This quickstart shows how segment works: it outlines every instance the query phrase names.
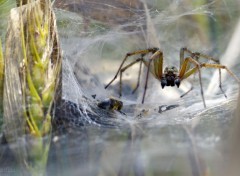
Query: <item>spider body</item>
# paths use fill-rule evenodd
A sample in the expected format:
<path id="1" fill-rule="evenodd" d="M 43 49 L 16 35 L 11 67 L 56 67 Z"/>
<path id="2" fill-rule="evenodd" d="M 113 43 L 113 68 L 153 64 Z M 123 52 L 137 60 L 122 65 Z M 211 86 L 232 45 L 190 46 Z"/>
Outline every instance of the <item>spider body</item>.
<path id="1" fill-rule="evenodd" d="M 203 102 L 204 107 L 206 107 L 205 99 L 204 97 L 202 84 L 201 73 L 201 68 L 205 67 L 206 68 L 214 68 L 219 70 L 219 87 L 223 94 L 226 96 L 223 91 L 221 85 L 221 69 L 225 69 L 240 85 L 240 79 L 234 74 L 225 66 L 220 64 L 219 61 L 212 57 L 198 52 L 193 52 L 186 48 L 181 48 L 180 53 L 180 66 L 179 70 L 175 67 L 166 67 L 163 71 L 163 52 L 157 48 L 151 48 L 143 50 L 139 50 L 126 54 L 117 72 L 114 77 L 105 87 L 105 90 L 117 77 L 120 73 L 119 91 L 119 95 L 121 96 L 122 90 L 122 73 L 129 68 L 135 64 L 140 62 L 140 66 L 138 74 L 138 79 L 136 87 L 133 91 L 133 94 L 139 86 L 141 72 L 142 66 L 142 62 L 147 68 L 147 72 L 145 81 L 145 85 L 142 99 L 142 103 L 144 103 L 145 95 L 147 90 L 149 74 L 150 73 L 157 79 L 160 81 L 162 89 L 166 86 L 176 86 L 179 88 L 181 81 L 187 78 L 198 71 L 201 94 Z M 136 59 L 132 62 L 124 66 L 124 64 L 129 57 L 134 55 L 140 55 L 140 57 Z M 198 61 L 200 57 L 204 58 L 215 63 L 201 63 Z M 150 53 L 152 54 L 150 58 L 145 59 L 144 57 Z M 187 58 L 184 54 L 188 54 Z"/>
<path id="2" fill-rule="evenodd" d="M 172 87 L 176 85 L 179 88 L 181 80 L 179 78 L 178 74 L 178 70 L 177 68 L 173 66 L 174 67 L 166 67 L 164 70 L 164 72 L 160 80 L 162 88 L 164 88 L 166 86 L 172 86 Z"/>

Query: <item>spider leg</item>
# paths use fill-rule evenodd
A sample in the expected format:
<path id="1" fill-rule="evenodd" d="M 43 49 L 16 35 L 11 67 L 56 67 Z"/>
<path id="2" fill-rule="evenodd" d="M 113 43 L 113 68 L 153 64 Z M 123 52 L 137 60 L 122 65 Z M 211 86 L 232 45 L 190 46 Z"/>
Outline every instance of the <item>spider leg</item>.
<path id="1" fill-rule="evenodd" d="M 154 74 L 153 74 L 156 78 L 160 80 L 162 79 L 163 71 L 163 52 L 161 51 L 157 51 L 155 57 L 153 54 L 152 58 L 154 62 Z"/>
<path id="2" fill-rule="evenodd" d="M 197 52 L 193 52 L 186 48 L 182 48 L 181 51 L 181 52 L 180 56 L 184 56 L 184 52 L 186 52 L 191 55 L 191 57 L 195 58 L 198 62 L 199 57 L 200 57 L 213 61 L 218 64 L 219 64 L 219 60 L 216 60 L 218 59 L 212 57 L 208 55 Z M 221 77 L 221 70 L 219 67 L 219 87 L 223 95 L 227 98 L 226 94 L 225 93 L 222 88 Z"/>
<path id="3" fill-rule="evenodd" d="M 140 54 L 144 55 L 149 53 L 151 52 L 153 53 L 157 51 L 159 49 L 157 48 L 151 48 L 144 50 L 140 50 L 129 53 L 126 54 L 119 68 L 118 69 L 118 70 L 114 77 L 105 87 L 105 89 L 109 87 L 109 85 L 113 84 L 112 83 L 117 77 L 120 71 L 127 59 L 131 56 Z"/>
<path id="4" fill-rule="evenodd" d="M 220 63 L 219 60 L 216 59 L 210 56 L 200 53 L 197 52 L 194 54 L 199 56 L 197 57 L 202 57 L 207 59 L 213 61 L 218 64 Z M 222 93 L 225 97 L 226 99 L 227 97 L 225 93 L 222 88 L 221 75 L 221 70 L 219 67 L 219 87 Z"/>
<path id="5" fill-rule="evenodd" d="M 184 61 L 186 57 L 185 56 L 185 52 L 186 52 L 189 50 L 185 47 L 184 47 L 180 49 L 180 66 L 182 66 Z M 187 63 L 186 70 L 186 71 L 190 69 L 190 65 L 188 64 Z"/>
<path id="6" fill-rule="evenodd" d="M 120 76 L 119 89 L 119 95 L 121 98 L 122 94 L 122 73 L 129 68 L 135 64 L 139 62 L 143 63 L 142 62 L 143 58 L 138 58 L 138 59 L 134 61 L 126 66 L 122 68 L 121 68 L 120 72 Z"/>
<path id="7" fill-rule="evenodd" d="M 219 86 L 221 90 L 221 69 L 225 69 L 238 83 L 240 86 L 240 79 L 231 71 L 225 66 L 220 64 L 213 64 L 207 63 L 203 63 L 202 62 L 201 67 L 210 68 L 215 68 L 219 69 L 220 79 L 220 84 Z"/>
<path id="8" fill-rule="evenodd" d="M 191 87 L 187 92 L 183 93 L 180 97 L 181 98 L 185 96 L 191 91 L 192 91 L 194 87 L 192 85 Z"/>
<path id="9" fill-rule="evenodd" d="M 181 60 L 180 65 L 184 60 L 184 56 L 185 52 L 189 54 L 192 58 L 197 60 L 197 62 L 200 57 L 216 62 L 214 63 L 219 63 L 219 60 L 208 55 L 198 52 L 193 52 L 187 48 L 185 47 L 183 48 L 181 48 L 180 53 L 180 62 Z"/>
<path id="10" fill-rule="evenodd" d="M 163 55 L 162 51 L 158 50 L 150 57 L 148 64 L 146 63 L 145 63 L 147 66 L 147 71 L 145 83 L 143 96 L 142 101 L 142 105 L 144 102 L 144 101 L 147 89 L 148 81 L 149 76 L 150 68 L 152 61 L 154 61 L 154 68 L 155 72 L 154 75 L 155 73 L 154 77 L 155 76 L 159 79 L 161 79 L 162 75 L 162 71 L 163 59 Z"/>
<path id="11" fill-rule="evenodd" d="M 140 78 L 142 67 L 143 60 L 142 62 L 141 60 L 140 65 L 138 76 L 137 84 L 135 88 L 133 89 L 132 93 L 133 95 L 138 88 L 140 83 Z M 142 57 L 142 59 L 143 59 L 143 58 Z"/>
<path id="12" fill-rule="evenodd" d="M 222 88 L 221 75 L 221 69 L 219 67 L 219 87 L 222 93 L 225 97 L 226 99 L 227 97 L 227 96 L 223 90 Z"/>
<path id="13" fill-rule="evenodd" d="M 190 57 L 194 59 L 198 62 L 200 57 L 204 58 L 208 60 L 210 60 L 218 64 L 219 64 L 219 60 L 208 55 L 198 52 L 193 52 L 187 48 L 185 47 L 184 47 L 180 49 L 180 65 L 182 65 L 184 61 L 185 57 L 185 53 L 188 53 L 186 54 L 190 55 Z M 190 68 L 190 65 L 188 65 L 186 69 L 187 72 Z"/>
<path id="14" fill-rule="evenodd" d="M 205 98 L 204 96 L 202 84 L 201 73 L 201 66 L 197 61 L 190 57 L 186 57 L 180 69 L 179 73 L 179 77 L 181 80 L 185 79 L 196 72 L 197 70 L 199 74 L 199 81 L 201 89 L 200 89 L 203 102 L 204 108 L 206 108 Z M 186 72 L 187 66 L 189 62 L 195 65 L 195 67 L 187 71 Z"/>

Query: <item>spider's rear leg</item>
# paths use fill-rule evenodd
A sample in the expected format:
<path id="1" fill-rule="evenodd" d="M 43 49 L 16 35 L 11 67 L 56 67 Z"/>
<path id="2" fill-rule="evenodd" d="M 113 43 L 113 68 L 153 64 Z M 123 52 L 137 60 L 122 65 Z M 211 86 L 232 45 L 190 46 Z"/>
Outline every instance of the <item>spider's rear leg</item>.
<path id="1" fill-rule="evenodd" d="M 197 62 L 198 61 L 200 57 L 205 58 L 207 59 L 215 62 L 215 64 L 220 64 L 219 60 L 216 59 L 210 56 L 197 52 L 193 53 L 193 54 L 196 58 Z M 225 97 L 226 99 L 227 97 L 227 96 L 223 90 L 222 86 L 221 75 L 221 70 L 219 67 L 219 87 L 222 93 Z"/>
<path id="2" fill-rule="evenodd" d="M 142 64 L 143 58 L 142 56 L 141 58 L 139 58 L 134 61 L 126 66 L 122 68 L 121 68 L 120 72 L 120 76 L 119 89 L 119 95 L 121 98 L 122 94 L 122 73 L 135 64 L 139 62 L 141 63 L 139 64 Z M 138 87 L 139 82 L 140 78 L 138 78 L 138 80 L 137 87 L 135 89 L 139 88 Z M 141 75 L 137 76 L 140 77 L 140 76 Z"/>
<path id="3" fill-rule="evenodd" d="M 193 52 L 187 48 L 185 47 L 186 48 L 181 48 L 180 53 L 180 64 L 183 60 L 184 54 L 185 52 L 189 54 L 190 56 L 191 54 L 191 57 L 197 61 L 198 61 L 200 57 L 204 58 L 208 60 L 210 60 L 214 62 L 216 63 L 214 64 L 220 64 L 219 60 L 208 55 L 198 52 Z M 219 69 L 219 87 L 223 95 L 227 98 L 226 94 L 225 93 L 222 88 L 221 77 L 221 69 Z"/>
<path id="4" fill-rule="evenodd" d="M 218 64 L 219 64 L 219 60 L 208 55 L 198 52 L 194 52 L 185 47 L 183 47 L 182 49 L 181 47 L 180 54 L 180 64 L 182 64 L 185 58 L 184 56 L 186 52 L 187 53 L 190 55 L 191 59 L 192 58 L 198 61 L 200 57 L 204 58 L 208 60 L 210 60 Z"/>
<path id="5" fill-rule="evenodd" d="M 225 69 L 238 83 L 240 86 L 240 79 L 232 72 L 225 66 L 220 64 L 213 64 L 207 63 L 203 63 L 202 62 L 201 67 L 210 68 L 215 68 L 219 69 L 219 87 L 222 92 L 223 93 L 225 97 L 227 97 L 224 92 L 222 88 L 221 77 L 221 69 Z"/>
<path id="6" fill-rule="evenodd" d="M 148 48 L 150 49 L 140 50 L 139 50 L 129 53 L 126 54 L 122 62 L 119 67 L 117 72 L 114 77 L 105 87 L 105 89 L 107 89 L 117 77 L 119 73 L 127 59 L 131 56 L 140 54 L 145 55 L 149 53 L 154 53 L 159 49 L 157 48 Z"/>

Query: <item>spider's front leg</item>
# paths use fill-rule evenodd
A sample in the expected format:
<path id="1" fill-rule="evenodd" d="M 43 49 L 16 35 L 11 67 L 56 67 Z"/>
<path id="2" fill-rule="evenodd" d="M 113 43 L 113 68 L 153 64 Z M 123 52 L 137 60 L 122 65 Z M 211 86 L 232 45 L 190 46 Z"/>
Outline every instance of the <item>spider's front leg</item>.
<path id="1" fill-rule="evenodd" d="M 206 67 L 205 65 L 207 64 L 209 68 L 210 67 L 213 68 L 217 68 L 219 71 L 219 87 L 222 93 L 225 97 L 226 99 L 227 97 L 222 88 L 221 70 L 222 69 L 226 69 L 228 73 L 232 76 L 238 81 L 239 79 L 227 68 L 226 67 L 226 66 L 221 65 L 218 59 L 212 57 L 208 55 L 198 52 L 193 52 L 187 48 L 185 47 L 186 48 L 181 48 L 180 53 L 180 64 L 181 66 L 184 60 L 184 55 L 185 53 L 189 54 L 192 58 L 198 61 L 198 60 L 200 57 L 215 62 L 212 64 L 210 64 L 205 63 L 201 64 L 201 67 Z M 189 68 L 188 66 L 188 68 L 187 71 Z"/>
<path id="2" fill-rule="evenodd" d="M 190 57 L 186 57 L 188 58 L 185 58 L 181 66 L 180 65 L 179 78 L 181 81 L 187 78 L 193 74 L 197 71 L 198 71 L 199 75 L 199 79 L 201 94 L 204 107 L 205 108 L 206 108 L 206 104 L 204 94 L 202 85 L 201 72 L 201 64 L 194 59 Z M 195 67 L 191 69 L 188 69 L 188 64 L 191 63 L 195 65 Z"/>
<path id="3" fill-rule="evenodd" d="M 154 71 L 153 69 L 152 74 L 159 80 L 163 79 L 162 78 L 163 72 L 163 52 L 159 50 L 157 50 L 150 58 L 148 63 L 146 62 L 143 63 L 147 66 L 147 71 L 145 83 L 143 96 L 142 101 L 142 105 L 144 102 L 147 89 L 148 83 L 149 74 L 152 61 L 153 61 L 153 65 Z"/>

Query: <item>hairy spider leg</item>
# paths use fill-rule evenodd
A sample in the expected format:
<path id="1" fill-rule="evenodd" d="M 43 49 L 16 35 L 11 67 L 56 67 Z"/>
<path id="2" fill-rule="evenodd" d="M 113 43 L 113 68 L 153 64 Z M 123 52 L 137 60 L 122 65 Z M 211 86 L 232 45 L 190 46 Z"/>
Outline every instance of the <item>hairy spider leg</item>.
<path id="1" fill-rule="evenodd" d="M 185 48 L 181 48 L 180 51 L 180 68 L 182 66 L 185 59 L 186 58 L 185 55 L 186 51 L 188 54 L 188 52 L 187 48 L 183 47 Z M 188 64 L 187 63 L 186 70 L 187 72 L 190 68 L 190 65 Z"/>
<path id="2" fill-rule="evenodd" d="M 205 58 L 209 60 L 213 61 L 218 64 L 220 64 L 219 60 L 216 59 L 210 56 L 200 53 L 195 53 L 195 55 L 199 55 L 198 58 L 200 57 Z M 218 68 L 219 72 L 219 88 L 224 96 L 225 96 L 226 99 L 227 97 L 227 96 L 224 91 L 222 87 L 222 83 L 221 72 L 221 68 Z"/>
<path id="3" fill-rule="evenodd" d="M 148 48 L 150 49 L 140 50 L 139 50 L 129 53 L 126 54 L 117 72 L 114 77 L 105 87 L 105 89 L 109 87 L 109 85 L 113 84 L 112 83 L 117 77 L 122 67 L 126 61 L 130 56 L 141 54 L 155 53 L 158 49 L 159 48 Z"/>
<path id="4" fill-rule="evenodd" d="M 214 61 L 214 62 L 219 64 L 219 60 L 208 55 L 200 53 L 201 52 L 193 52 L 187 48 L 186 47 L 182 47 L 184 48 L 181 48 L 180 53 L 180 65 L 184 60 L 184 56 L 185 52 L 189 54 L 190 54 L 190 55 L 193 59 L 197 59 L 197 61 L 199 57 L 200 57 L 213 61 Z"/>
<path id="5" fill-rule="evenodd" d="M 221 69 L 225 69 L 238 83 L 240 86 L 240 79 L 232 72 L 225 66 L 220 64 L 216 64 L 204 63 L 199 64 L 197 61 L 189 57 L 185 59 L 183 64 L 180 70 L 179 75 L 180 79 L 182 79 L 182 80 L 187 78 L 191 75 L 194 74 L 198 69 L 199 73 L 199 78 L 201 89 L 201 94 L 203 101 L 204 107 L 206 108 L 205 98 L 204 97 L 203 91 L 201 78 L 201 74 L 200 69 L 204 67 L 205 68 L 216 68 L 220 70 L 220 73 L 218 74 L 221 74 Z M 188 62 L 191 62 L 196 65 L 195 67 L 186 72 L 186 66 Z"/>
<path id="6" fill-rule="evenodd" d="M 224 94 L 225 98 L 227 98 L 227 96 L 224 92 L 222 88 L 221 75 L 221 69 L 225 69 L 238 83 L 240 86 L 240 79 L 232 72 L 225 66 L 220 64 L 213 64 L 207 63 L 203 63 L 202 62 L 201 67 L 210 68 L 215 68 L 219 70 L 219 87 L 222 93 Z"/>
<path id="7" fill-rule="evenodd" d="M 216 59 L 208 55 L 207 55 L 197 52 L 194 53 L 187 49 L 186 51 L 190 54 L 197 56 L 197 58 L 201 57 L 215 62 L 215 63 L 220 64 L 219 60 Z M 227 96 L 222 88 L 221 72 L 221 71 L 220 67 L 219 69 L 219 87 L 222 93 L 225 97 L 226 99 L 227 97 Z"/>
<path id="8" fill-rule="evenodd" d="M 155 75 L 154 73 L 155 77 L 157 77 L 160 81 L 162 77 L 163 72 L 162 74 L 163 67 L 162 69 L 163 63 L 163 52 L 159 50 L 157 50 L 150 58 L 148 64 L 147 63 L 143 62 L 146 64 L 147 64 L 147 71 L 145 83 L 143 96 L 142 101 L 142 103 L 143 105 L 144 101 L 146 93 L 148 81 L 149 74 L 150 70 L 151 62 L 154 61 L 154 67 Z"/>
<path id="9" fill-rule="evenodd" d="M 193 90 L 194 87 L 192 85 L 191 87 L 187 92 L 183 93 L 180 97 L 181 98 L 188 94 L 189 92 Z"/>
<path id="10" fill-rule="evenodd" d="M 239 85 L 240 83 L 240 79 L 231 71 L 225 66 L 220 64 L 213 64 L 207 63 L 203 63 L 202 62 L 201 67 L 210 68 L 212 68 L 225 69 L 238 83 Z"/>
<path id="11" fill-rule="evenodd" d="M 142 70 L 143 56 L 145 55 L 142 55 L 141 59 L 142 57 L 142 61 L 140 63 L 138 75 L 137 84 L 135 88 L 133 89 L 132 93 L 133 95 L 138 88 L 140 83 L 141 70 Z"/>
<path id="12" fill-rule="evenodd" d="M 186 57 L 185 58 L 185 53 L 187 53 L 191 55 L 194 54 L 192 52 L 185 47 L 184 47 L 180 49 L 180 69 L 183 64 L 184 60 Z M 181 98 L 183 97 L 193 90 L 193 86 L 191 86 L 191 88 L 186 92 L 179 97 Z M 187 64 L 185 71 L 186 73 L 190 68 L 190 64 Z"/>
<path id="13" fill-rule="evenodd" d="M 119 89 L 119 95 L 121 98 L 122 94 L 122 73 L 129 68 L 135 64 L 139 62 L 142 63 L 143 59 L 144 58 L 139 58 L 137 59 L 131 63 L 122 68 L 121 68 L 120 72 L 120 76 Z M 139 84 L 139 80 L 138 78 L 138 83 L 136 84 Z"/>
<path id="14" fill-rule="evenodd" d="M 206 108 L 205 98 L 204 96 L 202 84 L 201 73 L 201 66 L 197 61 L 190 57 L 186 57 L 181 67 L 179 72 L 179 76 L 180 80 L 186 79 L 188 77 L 193 74 L 197 71 L 198 71 L 199 75 L 199 79 L 200 87 L 201 95 L 203 102 L 204 108 Z M 195 65 L 195 67 L 187 71 L 186 72 L 187 66 L 189 63 L 189 62 Z"/>
<path id="15" fill-rule="evenodd" d="M 202 62 L 201 67 L 210 68 L 217 68 L 219 71 L 219 87 L 224 96 L 227 98 L 227 96 L 224 92 L 222 88 L 222 82 L 221 78 L 222 80 L 221 75 L 221 69 L 225 69 L 229 74 L 230 75 L 238 82 L 239 85 L 240 83 L 240 81 L 238 77 L 224 65 L 220 64 L 215 64 L 203 63 Z"/>
<path id="16" fill-rule="evenodd" d="M 205 54 L 203 54 L 199 52 L 193 52 L 187 48 L 186 47 L 182 47 L 184 48 L 181 48 L 180 53 L 180 65 L 181 65 L 184 59 L 184 56 L 185 52 L 191 55 L 192 58 L 197 60 L 198 61 L 200 57 L 213 61 L 218 64 L 219 64 L 219 60 L 217 60 L 217 59 Z M 226 99 L 227 97 L 227 96 L 223 90 L 222 88 L 221 73 L 221 69 L 219 69 L 219 87 L 222 93 L 225 97 Z M 192 87 L 190 90 L 185 93 L 180 97 L 183 97 L 184 96 L 192 90 L 194 89 Z M 189 65 L 189 68 L 187 70 L 191 67 Z"/>
<path id="17" fill-rule="evenodd" d="M 221 74 L 221 69 L 219 67 L 218 71 L 219 69 L 219 87 L 222 93 L 225 97 L 226 99 L 227 97 L 227 96 L 222 88 Z"/>
<path id="18" fill-rule="evenodd" d="M 152 56 L 154 64 L 154 71 L 153 75 L 159 80 L 163 79 L 162 78 L 163 72 L 163 52 L 159 50 L 158 50 L 155 55 L 154 57 L 154 55 Z"/>

